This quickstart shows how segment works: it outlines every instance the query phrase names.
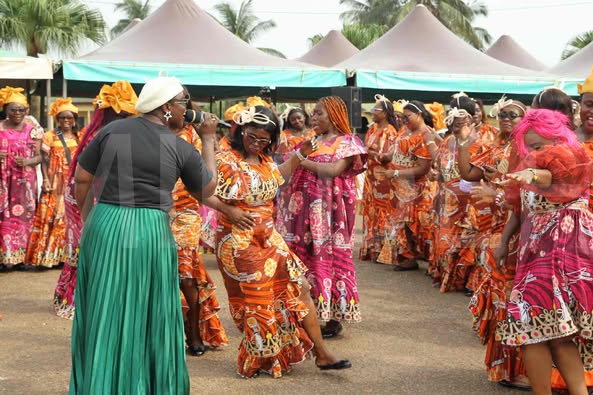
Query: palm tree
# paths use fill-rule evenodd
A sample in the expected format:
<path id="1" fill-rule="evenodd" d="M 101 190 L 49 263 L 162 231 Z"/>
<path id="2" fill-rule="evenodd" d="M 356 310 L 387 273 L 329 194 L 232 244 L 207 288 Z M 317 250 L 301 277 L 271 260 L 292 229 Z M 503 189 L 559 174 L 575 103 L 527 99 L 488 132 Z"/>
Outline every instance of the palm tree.
<path id="1" fill-rule="evenodd" d="M 478 49 L 482 49 L 491 42 L 491 36 L 485 29 L 473 26 L 474 19 L 478 16 L 488 16 L 487 6 L 478 0 L 400 0 L 340 0 L 340 4 L 351 6 L 351 10 L 345 12 L 341 15 L 342 19 L 348 22 L 355 22 L 363 24 L 377 23 L 392 27 L 406 17 L 417 5 L 422 4 L 442 23 L 451 31 Z"/>
<path id="2" fill-rule="evenodd" d="M 561 58 L 563 60 L 573 55 L 582 49 L 593 41 L 593 31 L 587 31 L 573 38 L 566 44 L 565 48 L 562 53 Z"/>
<path id="3" fill-rule="evenodd" d="M 100 12 L 90 8 L 76 0 L 0 0 L 0 43 L 14 47 L 22 46 L 26 48 L 27 55 L 36 57 L 41 53 L 46 53 L 51 49 L 64 54 L 75 56 L 83 43 L 87 39 L 101 46 L 105 41 L 105 23 Z"/>
<path id="4" fill-rule="evenodd" d="M 344 25 L 341 32 L 344 37 L 350 41 L 353 45 L 359 49 L 364 49 L 385 33 L 388 29 L 387 25 L 367 24 L 355 23 Z M 307 39 L 311 47 L 312 47 L 319 43 L 324 37 L 322 34 L 317 34 Z"/>
<path id="5" fill-rule="evenodd" d="M 236 36 L 248 43 L 252 42 L 262 33 L 276 27 L 276 23 L 272 20 L 260 21 L 252 12 L 252 0 L 244 0 L 241 4 L 238 10 L 234 9 L 230 3 L 225 2 L 217 4 L 214 7 L 221 16 L 219 23 Z M 268 48 L 257 48 L 260 50 L 269 54 L 280 57 L 285 58 L 282 53 L 274 49 Z"/>
<path id="6" fill-rule="evenodd" d="M 125 18 L 119 20 L 117 24 L 111 29 L 111 36 L 114 37 L 120 34 L 136 19 L 143 20 L 151 13 L 150 0 L 143 1 L 141 0 L 121 0 L 121 2 L 115 5 L 115 11 L 122 11 L 126 14 Z"/>

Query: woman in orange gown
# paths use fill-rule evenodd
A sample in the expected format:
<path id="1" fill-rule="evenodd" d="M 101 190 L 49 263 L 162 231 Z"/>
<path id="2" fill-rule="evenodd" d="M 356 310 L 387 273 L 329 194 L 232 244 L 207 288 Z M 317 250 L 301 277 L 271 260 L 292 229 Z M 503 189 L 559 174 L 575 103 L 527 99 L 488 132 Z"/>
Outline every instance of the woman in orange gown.
<path id="1" fill-rule="evenodd" d="M 391 210 L 385 232 L 385 239 L 377 262 L 394 265 L 394 270 L 398 271 L 413 270 L 419 268 L 415 258 L 422 253 L 418 208 L 423 197 L 427 182 L 426 176 L 429 171 L 432 158 L 429 145 L 435 144 L 434 139 L 432 115 L 426 110 L 423 103 L 416 101 L 403 104 L 403 119 L 405 126 L 398 135 L 394 143 L 394 149 L 390 154 L 392 168 L 383 172 L 381 181 L 390 187 L 389 195 Z"/>
<path id="2" fill-rule="evenodd" d="M 54 117 L 59 126 L 55 131 L 46 132 L 42 138 L 41 149 L 42 157 L 41 168 L 43 176 L 42 192 L 39 201 L 27 249 L 26 263 L 45 268 L 55 267 L 64 262 L 63 256 L 66 240 L 64 195 L 71 163 L 79 142 L 79 137 L 77 131 L 78 109 L 72 103 L 72 99 L 58 99 L 52 104 L 49 114 Z"/>
<path id="3" fill-rule="evenodd" d="M 296 147 L 305 140 L 314 136 L 314 132 L 310 127 L 309 115 L 301 108 L 297 107 L 294 107 L 289 109 L 288 113 L 286 114 L 284 127 L 286 128 L 281 132 L 277 148 L 276 149 L 276 160 L 280 165 L 284 160 L 285 155 L 293 152 Z"/>
<path id="4" fill-rule="evenodd" d="M 385 180 L 384 174 L 390 167 L 390 163 L 400 125 L 392 104 L 388 99 L 381 95 L 375 95 L 376 103 L 373 109 L 373 124 L 367 132 L 365 140 L 365 144 L 368 150 L 368 160 L 363 192 L 362 221 L 363 231 L 362 241 L 359 253 L 359 259 L 363 261 L 370 260 L 375 262 L 383 246 L 387 222 L 391 215 L 392 210 L 390 196 L 391 185 Z"/>
<path id="5" fill-rule="evenodd" d="M 215 348 L 228 344 L 227 336 L 218 316 L 219 304 L 214 292 L 216 287 L 206 269 L 200 253 L 200 243 L 202 222 L 201 211 L 201 205 L 186 189 L 182 181 L 178 180 L 172 193 L 173 201 L 173 208 L 169 213 L 172 231 L 176 242 L 178 255 L 178 266 L 182 304 L 184 312 L 185 332 L 189 353 L 194 356 L 202 356 L 206 350 L 205 343 Z M 201 153 L 202 149 L 202 142 L 191 123 L 178 131 L 177 135 L 192 145 Z M 187 106 L 191 109 L 192 104 L 189 100 Z"/>
<path id="6" fill-rule="evenodd" d="M 318 147 L 308 139 L 280 167 L 272 160 L 273 148 L 279 137 L 278 121 L 271 110 L 262 106 L 257 106 L 241 112 L 235 117 L 238 127 L 231 143 L 231 150 L 217 154 L 218 180 L 216 196 L 206 199 L 205 203 L 219 211 L 217 234 L 217 259 L 220 271 L 224 279 L 232 317 L 242 336 L 238 359 L 238 373 L 244 377 L 255 377 L 262 371 L 278 378 L 293 365 L 307 359 L 310 350 L 315 355 L 318 368 L 322 370 L 346 369 L 352 366 L 348 360 L 339 360 L 325 347 L 314 304 L 309 292 L 310 286 L 304 275 L 307 269 L 301 260 L 289 248 L 274 226 L 273 219 L 274 203 L 279 186 L 289 177 L 309 153 Z"/>
<path id="7" fill-rule="evenodd" d="M 511 172 L 517 165 L 519 156 L 512 132 L 525 114 L 526 106 L 517 100 L 502 100 L 495 105 L 500 131 L 490 147 L 486 147 L 484 151 L 477 154 L 471 155 L 466 147 L 460 147 L 458 161 L 461 176 L 466 180 L 481 183 L 473 188 L 470 204 L 470 211 L 474 217 L 473 225 L 478 232 L 474 240 L 472 251 L 465 251 L 465 256 L 480 274 L 475 286 L 467 284 L 474 292 L 468 308 L 472 314 L 474 329 L 486 347 L 485 364 L 489 380 L 508 386 L 525 389 L 529 386 L 519 350 L 503 346 L 496 334 L 496 328 L 500 322 L 506 320 L 506 303 L 514 280 L 516 257 L 516 251 L 512 247 L 504 269 L 498 270 L 494 257 L 494 252 L 498 246 L 505 225 L 509 216 L 509 210 L 500 199 L 496 203 L 496 194 L 502 190 L 497 185 L 507 172 Z M 481 217 L 481 221 L 475 220 Z"/>

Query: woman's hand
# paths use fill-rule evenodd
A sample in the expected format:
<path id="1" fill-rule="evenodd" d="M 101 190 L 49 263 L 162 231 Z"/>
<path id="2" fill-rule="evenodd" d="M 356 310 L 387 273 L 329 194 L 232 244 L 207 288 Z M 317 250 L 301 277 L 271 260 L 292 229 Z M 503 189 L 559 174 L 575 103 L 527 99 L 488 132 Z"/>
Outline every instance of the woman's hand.
<path id="1" fill-rule="evenodd" d="M 389 153 L 381 153 L 377 155 L 377 159 L 380 163 L 385 164 L 390 162 L 391 160 L 392 155 Z"/>
<path id="2" fill-rule="evenodd" d="M 200 137 L 211 136 L 216 137 L 216 128 L 218 124 L 218 118 L 214 114 L 208 113 L 204 113 L 204 121 L 200 124 L 198 129 L 198 133 Z"/>
<path id="3" fill-rule="evenodd" d="M 6 151 L 2 151 L 1 153 L 0 151 L 0 160 L 3 160 L 7 158 L 8 154 Z"/>
<path id="4" fill-rule="evenodd" d="M 472 134 L 472 128 L 466 124 L 461 129 L 458 136 L 457 137 L 457 143 L 461 143 L 465 144 Z"/>
<path id="5" fill-rule="evenodd" d="M 305 140 L 301 145 L 299 148 L 300 153 L 305 157 L 306 157 L 310 154 L 318 149 L 318 143 L 315 137 L 313 137 L 313 138 Z"/>
<path id="6" fill-rule="evenodd" d="M 497 193 L 496 189 L 493 188 L 485 182 L 481 180 L 479 185 L 472 187 L 471 192 L 471 198 L 475 200 L 475 202 L 479 204 L 481 203 L 492 204 L 495 200 Z"/>
<path id="7" fill-rule="evenodd" d="M 508 250 L 508 244 L 506 243 L 501 241 L 501 242 L 494 252 L 494 258 L 496 265 L 498 269 L 501 269 L 505 266 L 507 259 L 509 251 Z"/>
<path id="8" fill-rule="evenodd" d="M 486 180 L 491 181 L 496 178 L 497 174 L 497 170 L 491 167 L 485 166 L 483 168 L 482 166 L 483 175 Z"/>
<path id="9" fill-rule="evenodd" d="M 505 185 L 510 183 L 513 182 L 526 184 L 530 184 L 533 182 L 534 174 L 530 171 L 527 169 L 518 172 L 512 173 L 506 175 L 506 180 L 501 182 L 501 184 Z"/>
<path id="10" fill-rule="evenodd" d="M 230 206 L 226 211 L 225 209 L 225 214 L 228 218 L 232 224 L 237 226 L 243 230 L 249 230 L 255 225 L 255 221 L 251 214 L 239 208 L 234 206 Z"/>
<path id="11" fill-rule="evenodd" d="M 42 190 L 45 192 L 50 192 L 52 190 L 50 180 L 48 179 L 44 179 L 42 185 Z"/>
<path id="12" fill-rule="evenodd" d="M 15 159 L 16 165 L 20 167 L 24 167 L 29 165 L 29 161 L 28 158 L 17 156 Z"/>
<path id="13" fill-rule="evenodd" d="M 429 181 L 438 181 L 439 177 L 439 172 L 437 169 L 433 168 L 432 167 L 428 173 L 428 177 Z"/>

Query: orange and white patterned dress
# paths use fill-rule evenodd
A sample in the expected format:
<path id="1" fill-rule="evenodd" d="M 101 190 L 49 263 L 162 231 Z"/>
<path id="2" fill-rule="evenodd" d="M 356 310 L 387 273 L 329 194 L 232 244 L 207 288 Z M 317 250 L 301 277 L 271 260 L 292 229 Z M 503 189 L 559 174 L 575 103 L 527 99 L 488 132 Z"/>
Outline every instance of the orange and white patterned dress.
<path id="1" fill-rule="evenodd" d="M 384 171 L 393 167 L 390 163 L 384 164 L 375 159 L 368 159 L 364 186 L 362 204 L 362 219 L 363 233 L 359 256 L 360 260 L 373 260 L 377 258 L 383 246 L 387 223 L 391 215 L 392 209 L 390 196 L 391 186 L 383 177 Z M 390 123 L 384 128 L 379 129 L 376 123 L 367 132 L 365 144 L 369 149 L 381 154 L 393 152 L 398 132 Z"/>
<path id="2" fill-rule="evenodd" d="M 255 219 L 256 225 L 251 230 L 242 230 L 232 224 L 224 214 L 219 213 L 218 220 L 216 253 L 220 271 L 224 279 L 229 301 L 231 315 L 237 327 L 242 332 L 242 339 L 239 347 L 238 372 L 241 376 L 252 377 L 261 370 L 279 378 L 283 371 L 290 371 L 291 365 L 302 361 L 308 356 L 313 344 L 302 326 L 302 321 L 309 312 L 298 296 L 302 293 L 300 279 L 307 269 L 299 258 L 290 250 L 280 234 L 276 231 L 273 220 L 274 202 L 279 187 L 284 181 L 276 165 L 270 157 L 261 155 L 259 164 L 246 163 L 239 152 L 232 150 L 217 154 L 218 180 L 216 196 L 225 203 L 249 212 Z"/>
<path id="3" fill-rule="evenodd" d="M 395 177 L 390 180 L 381 180 L 390 187 L 389 196 L 392 208 L 386 228 L 385 240 L 380 254 L 377 261 L 386 264 L 397 264 L 399 258 L 414 258 L 421 252 L 417 250 L 421 227 L 419 221 L 419 214 L 417 208 L 420 202 L 425 196 L 424 192 L 427 182 L 426 175 L 416 178 Z M 424 141 L 424 133 L 411 134 L 405 127 L 399 134 L 395 142 L 395 149 L 391 163 L 394 169 L 402 170 L 416 167 L 419 160 L 431 160 L 431 154 Z M 411 236 L 407 233 L 411 232 Z"/>
<path id="4" fill-rule="evenodd" d="M 169 214 L 172 231 L 177 245 L 179 279 L 195 279 L 199 290 L 199 326 L 201 341 L 214 347 L 228 344 L 228 338 L 217 313 L 220 308 L 218 301 L 214 293 L 216 288 L 204 265 L 199 249 L 202 220 L 200 213 L 200 203 L 192 196 L 187 191 L 181 180 L 178 180 L 172 193 L 173 199 L 173 208 Z M 190 124 L 178 136 L 193 145 L 200 152 L 202 147 L 200 138 Z M 182 305 L 185 317 L 189 309 L 183 293 L 181 293 Z"/>
<path id="5" fill-rule="evenodd" d="M 66 240 L 65 227 L 65 216 L 64 193 L 70 168 L 64 146 L 55 131 L 49 131 L 42 136 L 41 152 L 48 157 L 48 176 L 52 191 L 43 191 L 40 196 L 29 240 L 25 261 L 26 263 L 46 267 L 53 267 L 64 261 L 63 254 Z M 73 157 L 78 145 L 78 137 L 74 136 L 65 140 L 71 158 Z"/>

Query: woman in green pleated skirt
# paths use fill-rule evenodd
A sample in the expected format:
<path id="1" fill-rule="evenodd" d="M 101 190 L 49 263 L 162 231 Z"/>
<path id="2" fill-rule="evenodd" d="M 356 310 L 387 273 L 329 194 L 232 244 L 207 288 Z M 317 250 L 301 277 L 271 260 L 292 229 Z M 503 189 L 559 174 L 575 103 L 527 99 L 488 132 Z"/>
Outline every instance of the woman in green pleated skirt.
<path id="1" fill-rule="evenodd" d="M 92 210 L 84 226 L 81 243 L 76 294 L 78 308 L 74 317 L 72 341 L 73 363 L 70 394 L 106 394 L 110 393 L 147 394 L 185 394 L 189 392 L 188 372 L 186 368 L 182 318 L 178 282 L 176 245 L 169 226 L 167 214 L 162 210 L 146 208 L 133 208 L 99 203 Z"/>
<path id="2" fill-rule="evenodd" d="M 185 358 L 184 330 L 179 289 L 177 248 L 169 224 L 168 212 L 173 208 L 171 193 L 179 178 L 194 197 L 201 199 L 211 196 L 216 186 L 214 152 L 217 118 L 207 113 L 199 129 L 205 153 L 201 156 L 193 146 L 173 133 L 183 126 L 187 102 L 183 88 L 178 80 L 172 77 L 157 77 L 144 85 L 135 107 L 143 116 L 112 122 L 101 130 L 79 156 L 75 174 L 75 196 L 84 224 L 80 245 L 75 296 L 77 305 L 72 334 L 72 370 L 69 393 L 73 395 L 118 394 L 185 395 L 189 393 L 189 381 Z"/>

